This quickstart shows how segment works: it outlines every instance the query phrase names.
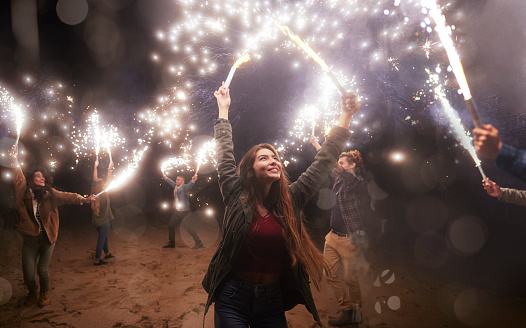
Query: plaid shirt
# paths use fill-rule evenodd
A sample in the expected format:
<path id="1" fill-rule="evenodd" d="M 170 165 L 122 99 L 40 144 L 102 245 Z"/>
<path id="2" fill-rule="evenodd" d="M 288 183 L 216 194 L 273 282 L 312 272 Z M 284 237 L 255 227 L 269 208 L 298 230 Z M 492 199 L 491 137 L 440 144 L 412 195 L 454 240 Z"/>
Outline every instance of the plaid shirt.
<path id="1" fill-rule="evenodd" d="M 367 187 L 367 182 L 365 178 L 360 176 L 355 175 L 351 172 L 344 169 L 342 173 L 339 173 L 335 170 L 332 171 L 331 175 L 334 180 L 333 191 L 336 196 L 336 203 L 339 207 L 344 222 L 347 229 L 347 233 L 352 235 L 351 238 L 355 244 L 365 242 L 365 235 L 357 234 L 357 231 L 364 231 L 365 209 L 364 207 L 366 204 L 368 192 Z"/>

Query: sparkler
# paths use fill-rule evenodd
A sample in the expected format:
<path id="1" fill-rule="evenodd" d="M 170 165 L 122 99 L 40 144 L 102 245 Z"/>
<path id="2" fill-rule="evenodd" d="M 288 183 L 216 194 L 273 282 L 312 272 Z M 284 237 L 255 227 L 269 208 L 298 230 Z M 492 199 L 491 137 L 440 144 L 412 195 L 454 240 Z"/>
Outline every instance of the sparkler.
<path id="1" fill-rule="evenodd" d="M 225 82 L 225 87 L 227 90 L 232 80 L 234 74 L 237 68 L 242 64 L 249 61 L 251 59 L 249 54 L 245 54 L 239 58 L 231 68 L 229 73 Z"/>
<path id="2" fill-rule="evenodd" d="M 171 169 L 175 168 L 179 169 L 176 171 L 183 170 L 189 170 L 191 169 L 190 162 L 190 157 L 185 154 L 182 155 L 184 156 L 177 157 L 173 157 L 169 158 L 161 163 L 161 170 L 165 176 L 167 172 Z"/>
<path id="3" fill-rule="evenodd" d="M 101 136 L 99 122 L 99 115 L 98 115 L 96 110 L 95 110 L 89 119 L 90 125 L 90 127 L 93 132 L 93 136 L 95 140 L 95 145 L 96 161 L 98 161 L 98 157 L 100 149 Z"/>
<path id="4" fill-rule="evenodd" d="M 18 147 L 20 135 L 21 135 L 21 130 L 23 125 L 24 119 L 21 106 L 15 102 L 14 98 L 10 95 L 8 91 L 2 87 L 0 87 L 0 105 L 6 106 L 7 111 L 11 112 L 15 123 L 17 134 L 15 145 Z"/>
<path id="5" fill-rule="evenodd" d="M 455 47 L 451 38 L 451 28 L 447 26 L 445 18 L 435 0 L 422 0 L 422 5 L 429 10 L 428 12 L 436 24 L 435 28 L 443 45 L 449 59 L 451 66 L 463 95 L 474 124 L 477 127 L 481 127 L 482 124 L 478 115 L 478 111 L 476 105 L 473 100 L 467 81 L 460 58 L 456 51 Z"/>
<path id="6" fill-rule="evenodd" d="M 109 186 L 104 190 L 95 195 L 95 198 L 99 197 L 102 193 L 107 192 L 112 189 L 117 188 L 121 186 L 131 179 L 131 177 L 136 171 L 143 156 L 145 152 L 148 148 L 146 145 L 144 148 L 138 151 L 134 150 L 133 153 L 133 160 L 129 164 L 127 168 L 119 174 L 116 178 L 112 180 Z"/>
<path id="7" fill-rule="evenodd" d="M 207 164 L 209 159 L 213 159 L 212 160 L 215 166 L 216 165 L 215 152 L 215 140 L 213 139 L 204 143 L 197 153 L 197 166 L 195 174 L 199 171 L 201 164 Z"/>
<path id="8" fill-rule="evenodd" d="M 433 90 L 434 90 L 435 98 L 439 100 L 442 103 L 444 111 L 450 122 L 450 126 L 451 126 L 457 138 L 460 142 L 463 147 L 469 152 L 475 163 L 483 179 L 486 180 L 487 178 L 481 167 L 481 163 L 472 144 L 472 138 L 467 134 L 462 125 L 460 118 L 457 113 L 452 107 L 448 100 L 444 91 L 441 84 L 439 84 L 439 79 L 437 74 L 432 74 L 427 68 L 426 71 L 429 75 L 430 79 L 428 80 L 436 86 Z"/>
<path id="9" fill-rule="evenodd" d="M 289 27 L 285 26 L 279 26 L 282 30 L 286 32 L 290 38 L 312 58 L 317 62 L 328 75 L 331 80 L 336 86 L 342 95 L 346 94 L 347 92 L 343 86 L 340 83 L 336 77 L 320 56 L 313 51 L 310 47 L 291 31 Z"/>

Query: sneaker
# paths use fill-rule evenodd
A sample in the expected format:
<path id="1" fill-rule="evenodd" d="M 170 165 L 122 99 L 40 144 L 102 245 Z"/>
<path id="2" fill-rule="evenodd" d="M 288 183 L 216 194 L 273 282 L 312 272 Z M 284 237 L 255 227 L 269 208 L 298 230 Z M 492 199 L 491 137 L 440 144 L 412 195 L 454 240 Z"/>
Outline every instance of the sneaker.
<path id="1" fill-rule="evenodd" d="M 204 248 L 204 246 L 201 241 L 200 241 L 196 242 L 196 243 L 194 247 L 191 248 L 195 250 L 199 249 Z"/>
<path id="2" fill-rule="evenodd" d="M 108 254 L 106 254 L 104 258 L 105 259 L 111 259 L 116 258 L 110 253 Z"/>
<path id="3" fill-rule="evenodd" d="M 108 262 L 101 259 L 102 260 L 97 261 L 99 262 L 94 262 L 94 266 L 99 266 L 103 265 L 108 264 Z"/>
<path id="4" fill-rule="evenodd" d="M 162 248 L 175 248 L 175 243 L 171 242 L 169 242 L 169 243 L 163 246 Z"/>
<path id="5" fill-rule="evenodd" d="M 24 302 L 24 305 L 30 307 L 28 306 L 32 306 L 36 302 L 37 298 L 37 289 L 34 290 L 29 292 Z"/>
<path id="6" fill-rule="evenodd" d="M 50 304 L 49 291 L 43 292 L 41 290 L 39 300 L 39 306 L 42 307 L 46 306 Z"/>

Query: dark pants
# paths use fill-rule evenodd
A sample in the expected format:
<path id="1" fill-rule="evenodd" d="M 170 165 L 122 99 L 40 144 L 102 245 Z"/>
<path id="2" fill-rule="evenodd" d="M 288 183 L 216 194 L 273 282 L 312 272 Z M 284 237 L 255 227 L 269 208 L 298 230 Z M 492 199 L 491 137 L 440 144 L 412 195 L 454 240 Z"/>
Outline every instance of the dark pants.
<path id="1" fill-rule="evenodd" d="M 169 223 L 169 239 L 170 243 L 175 243 L 175 237 L 176 229 L 180 235 L 180 226 L 182 222 L 185 229 L 190 235 L 194 240 L 197 244 L 201 242 L 199 237 L 193 228 L 188 220 L 184 221 L 184 218 L 190 214 L 190 210 L 183 211 L 179 211 L 175 210 L 173 214 Z"/>
<path id="2" fill-rule="evenodd" d="M 98 238 L 96 248 L 95 260 L 97 261 L 100 260 L 103 249 L 106 255 L 109 254 L 108 243 L 108 236 L 110 228 L 110 222 L 108 222 L 108 223 L 96 228 L 98 232 Z"/>
<path id="3" fill-rule="evenodd" d="M 24 234 L 23 238 L 22 261 L 24 282 L 29 291 L 37 290 L 37 286 L 35 276 L 35 268 L 38 273 L 41 292 L 49 291 L 49 276 L 48 269 L 55 245 L 50 243 L 46 233 L 42 232 L 39 236 L 32 236 Z"/>
<path id="4" fill-rule="evenodd" d="M 283 303 L 280 282 L 268 285 L 252 284 L 244 281 L 231 274 L 224 279 L 216 294 L 214 321 L 215 328 L 226 327 L 245 327 L 258 328 L 263 327 L 280 328 L 284 328 L 288 327 L 283 307 Z"/>

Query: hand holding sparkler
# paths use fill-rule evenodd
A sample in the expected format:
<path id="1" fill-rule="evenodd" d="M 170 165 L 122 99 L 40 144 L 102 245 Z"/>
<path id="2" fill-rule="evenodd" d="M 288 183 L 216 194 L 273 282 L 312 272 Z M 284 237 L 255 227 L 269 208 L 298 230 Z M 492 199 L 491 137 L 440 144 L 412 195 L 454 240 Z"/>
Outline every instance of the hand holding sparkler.
<path id="1" fill-rule="evenodd" d="M 339 120 L 337 125 L 346 129 L 348 129 L 352 119 L 352 116 L 358 111 L 361 106 L 356 95 L 352 92 L 348 92 L 341 95 L 342 102 L 341 104 L 342 112 Z"/>
<path id="2" fill-rule="evenodd" d="M 481 127 L 477 127 L 473 129 L 473 133 L 475 137 L 474 147 L 477 153 L 483 157 L 494 160 L 496 159 L 501 149 L 502 145 L 501 140 L 499 136 L 499 131 L 490 124 L 486 124 Z"/>
<path id="3" fill-rule="evenodd" d="M 311 137 L 310 135 L 310 142 L 314 147 L 317 150 L 315 151 L 319 151 L 321 149 L 321 145 L 319 143 L 317 139 L 313 134 Z"/>
<path id="4" fill-rule="evenodd" d="M 486 179 L 482 181 L 484 188 L 488 194 L 489 195 L 493 197 L 498 197 L 501 195 L 501 191 L 500 186 L 488 178 L 486 178 Z"/>
<path id="5" fill-rule="evenodd" d="M 229 92 L 229 89 L 227 89 L 224 82 L 223 81 L 222 85 L 214 94 L 217 100 L 219 111 L 219 118 L 228 119 L 228 113 L 231 100 Z"/>
<path id="6" fill-rule="evenodd" d="M 198 177 L 197 173 L 193 175 L 191 179 L 192 179 L 193 182 L 197 181 Z"/>

